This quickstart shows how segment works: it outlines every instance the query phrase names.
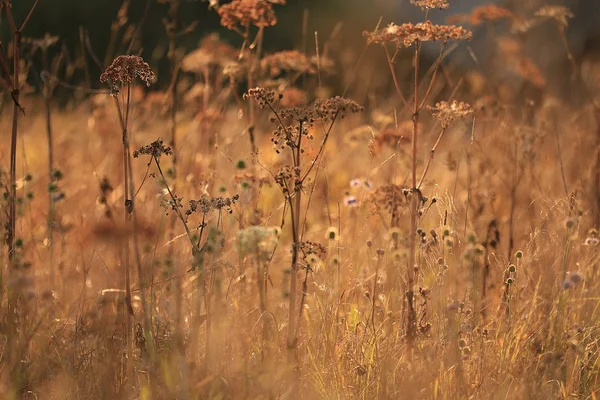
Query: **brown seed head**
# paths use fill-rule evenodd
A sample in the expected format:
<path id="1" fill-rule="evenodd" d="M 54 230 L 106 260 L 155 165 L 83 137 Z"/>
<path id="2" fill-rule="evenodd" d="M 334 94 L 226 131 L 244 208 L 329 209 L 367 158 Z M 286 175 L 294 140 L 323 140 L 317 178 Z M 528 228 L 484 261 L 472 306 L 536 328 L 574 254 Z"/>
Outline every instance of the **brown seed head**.
<path id="1" fill-rule="evenodd" d="M 251 25 L 258 27 L 267 27 L 276 25 L 277 21 L 271 2 L 264 0 L 233 0 L 232 2 L 221 6 L 217 11 L 221 18 L 221 25 L 232 30 L 237 30 L 241 27 L 247 27 Z"/>
<path id="2" fill-rule="evenodd" d="M 149 86 L 155 78 L 155 75 L 148 64 L 139 56 L 133 56 L 121 55 L 116 58 L 100 77 L 100 82 L 111 82 L 114 84 L 118 83 L 131 85 L 137 76 Z"/>
<path id="3" fill-rule="evenodd" d="M 392 23 L 385 28 L 370 32 L 365 31 L 363 34 L 367 39 L 368 43 L 377 43 L 382 44 L 393 43 L 398 47 L 410 47 L 414 42 L 435 41 L 441 41 L 446 42 L 450 40 L 470 40 L 473 34 L 462 27 L 447 25 L 434 25 L 429 21 L 415 24 L 409 23 L 398 25 Z"/>
<path id="4" fill-rule="evenodd" d="M 469 116 L 473 114 L 473 110 L 469 104 L 462 102 L 458 102 L 455 100 L 450 103 L 443 101 L 436 103 L 435 107 L 428 106 L 427 108 L 432 114 L 435 118 L 439 120 L 443 127 L 447 127 L 454 119 L 459 118 L 464 118 Z"/>
<path id="5" fill-rule="evenodd" d="M 449 4 L 447 0 L 411 0 L 410 2 L 414 5 L 422 8 L 423 9 L 445 9 L 449 8 Z"/>
<path id="6" fill-rule="evenodd" d="M 277 76 L 284 72 L 291 72 L 303 74 L 306 73 L 311 74 L 315 74 L 316 70 L 309 58 L 303 53 L 296 50 L 292 50 L 290 51 L 282 51 L 267 56 L 262 59 L 261 64 L 263 70 L 267 71 L 271 77 Z"/>

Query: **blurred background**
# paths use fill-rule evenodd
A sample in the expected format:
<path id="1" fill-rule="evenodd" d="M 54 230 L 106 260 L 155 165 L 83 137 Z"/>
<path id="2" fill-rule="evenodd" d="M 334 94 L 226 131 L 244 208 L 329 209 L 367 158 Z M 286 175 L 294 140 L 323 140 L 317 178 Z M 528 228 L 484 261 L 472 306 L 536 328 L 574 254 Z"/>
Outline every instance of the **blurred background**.
<path id="1" fill-rule="evenodd" d="M 168 71 L 166 57 L 168 40 L 163 20 L 168 14 L 169 1 L 161 0 L 41 0 L 29 24 L 23 33 L 24 37 L 41 38 L 47 33 L 59 37 L 59 46 L 54 46 L 52 51 L 57 52 L 61 49 L 77 64 L 88 63 L 91 79 L 95 86 L 102 67 L 90 57 L 94 53 L 102 63 L 108 63 L 117 55 L 126 53 L 132 38 L 139 29 L 133 51 L 138 52 L 159 72 L 159 85 L 169 83 L 160 81 L 161 72 Z M 279 23 L 268 30 L 264 45 L 267 53 L 286 49 L 298 49 L 314 54 L 314 32 L 318 31 L 321 45 L 332 51 L 338 51 L 338 56 L 348 62 L 341 68 L 349 68 L 364 48 L 365 41 L 361 34 L 365 30 L 373 30 L 381 19 L 383 25 L 390 23 L 417 22 L 423 19 L 423 12 L 406 0 L 288 0 L 286 6 L 275 6 Z M 436 23 L 445 23 L 450 16 L 468 14 L 476 7 L 492 3 L 508 8 L 525 21 L 544 5 L 563 5 L 569 7 L 574 14 L 565 33 L 571 52 L 578 61 L 586 57 L 597 57 L 600 34 L 600 2 L 588 0 L 565 0 L 561 1 L 539 0 L 454 0 L 449 10 L 431 11 L 428 17 Z M 570 63 L 563 43 L 555 24 L 550 21 L 533 28 L 522 38 L 526 52 L 553 82 L 569 74 Z M 182 52 L 188 52 L 196 48 L 200 39 L 209 32 L 219 32 L 222 38 L 239 48 L 243 40 L 238 35 L 219 26 L 219 17 L 208 1 L 194 0 L 180 0 L 179 5 L 179 29 L 191 28 L 178 38 L 178 46 Z M 490 42 L 505 33 L 514 33 L 514 26 L 502 21 L 475 26 L 466 26 L 474 31 L 473 40 L 468 44 L 453 50 L 448 61 L 465 70 L 475 66 L 498 69 L 498 65 L 488 63 L 498 56 Z M 16 21 L 23 21 L 34 0 L 14 1 L 14 13 Z M 10 43 L 10 34 L 5 18 L 2 22 L 2 44 Z M 433 60 L 439 48 L 427 45 L 424 50 Z M 82 72 L 75 71 L 75 78 Z"/>

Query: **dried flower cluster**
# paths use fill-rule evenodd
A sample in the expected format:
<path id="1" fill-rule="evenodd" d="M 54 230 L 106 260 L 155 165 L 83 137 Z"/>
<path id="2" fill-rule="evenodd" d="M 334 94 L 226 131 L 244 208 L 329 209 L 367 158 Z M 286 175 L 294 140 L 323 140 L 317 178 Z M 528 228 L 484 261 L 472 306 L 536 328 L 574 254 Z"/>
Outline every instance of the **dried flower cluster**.
<path id="1" fill-rule="evenodd" d="M 204 194 L 199 200 L 190 200 L 189 203 L 190 208 L 186 211 L 186 215 L 190 215 L 198 210 L 203 214 L 207 214 L 213 210 L 220 211 L 224 209 L 230 213 L 232 212 L 231 206 L 239 200 L 239 195 L 236 194 L 230 198 L 221 197 L 213 198 Z"/>
<path id="2" fill-rule="evenodd" d="M 253 25 L 257 27 L 267 27 L 276 25 L 277 21 L 271 2 L 264 0 L 233 0 L 231 3 L 220 6 L 217 11 L 221 18 L 221 25 L 232 30 L 237 30 L 241 27 L 247 27 Z"/>
<path id="3" fill-rule="evenodd" d="M 414 5 L 419 7 L 423 9 L 445 9 L 449 8 L 450 4 L 449 6 L 448 0 L 411 0 L 410 2 Z"/>
<path id="4" fill-rule="evenodd" d="M 535 16 L 544 18 L 548 18 L 555 19 L 561 28 L 566 28 L 568 25 L 568 19 L 574 18 L 574 16 L 570 9 L 564 6 L 554 5 L 549 5 L 541 8 L 535 13 Z"/>
<path id="5" fill-rule="evenodd" d="M 300 189 L 299 185 L 292 185 L 292 179 L 294 182 L 298 182 L 300 178 L 300 172 L 299 168 L 295 168 L 291 166 L 287 165 L 282 167 L 279 171 L 274 177 L 275 182 L 279 185 L 282 191 L 286 195 L 288 195 L 290 191 L 289 189 L 290 185 L 299 190 Z"/>
<path id="6" fill-rule="evenodd" d="M 144 82 L 148 87 L 154 81 L 155 75 L 148 64 L 139 56 L 131 56 L 121 55 L 116 58 L 100 77 L 100 82 L 112 82 L 112 84 L 119 83 L 127 85 L 131 85 L 137 77 Z"/>
<path id="7" fill-rule="evenodd" d="M 258 102 L 261 109 L 271 104 L 275 101 L 275 92 L 272 90 L 258 87 L 253 89 L 249 89 L 248 92 L 243 95 L 244 100 L 248 100 L 248 99 L 252 98 Z"/>
<path id="8" fill-rule="evenodd" d="M 292 72 L 300 74 L 315 74 L 316 70 L 310 59 L 302 52 L 295 50 L 288 51 L 281 51 L 264 57 L 261 62 L 262 69 L 266 71 L 271 77 L 275 77 L 285 72 Z"/>
<path id="9" fill-rule="evenodd" d="M 133 157 L 137 158 L 141 155 L 149 155 L 157 159 L 161 157 L 161 155 L 172 155 L 172 149 L 169 147 L 164 145 L 163 139 L 161 137 L 155 141 L 147 145 L 141 147 L 133 152 Z"/>
<path id="10" fill-rule="evenodd" d="M 476 26 L 488 21 L 494 21 L 505 18 L 514 18 L 514 14 L 509 10 L 503 7 L 491 4 L 475 7 L 471 13 L 471 14 L 456 15 L 448 18 L 448 23 L 452 24 L 461 22 L 468 23 L 472 26 Z"/>
<path id="11" fill-rule="evenodd" d="M 416 24 L 408 23 L 397 25 L 393 23 L 382 29 L 371 32 L 365 31 L 363 34 L 369 43 L 376 43 L 383 44 L 392 43 L 399 47 L 410 47 L 414 42 L 435 41 L 441 41 L 446 42 L 450 40 L 470 40 L 473 34 L 462 27 L 447 25 L 436 25 L 428 21 Z"/>
<path id="12" fill-rule="evenodd" d="M 469 116 L 473 114 L 473 110 L 469 104 L 462 102 L 458 102 L 455 100 L 450 103 L 443 101 L 436 103 L 435 107 L 427 106 L 428 109 L 436 119 L 438 119 L 444 128 L 448 127 L 450 123 L 454 121 L 457 118 L 464 118 Z"/>
<path id="13" fill-rule="evenodd" d="M 236 59 L 237 51 L 230 45 L 220 40 L 219 36 L 216 34 L 211 34 L 204 38 L 200 43 L 200 47 L 186 55 L 182 61 L 182 67 L 183 71 L 204 73 L 207 68 L 214 66 L 221 66 L 223 67 Z"/>

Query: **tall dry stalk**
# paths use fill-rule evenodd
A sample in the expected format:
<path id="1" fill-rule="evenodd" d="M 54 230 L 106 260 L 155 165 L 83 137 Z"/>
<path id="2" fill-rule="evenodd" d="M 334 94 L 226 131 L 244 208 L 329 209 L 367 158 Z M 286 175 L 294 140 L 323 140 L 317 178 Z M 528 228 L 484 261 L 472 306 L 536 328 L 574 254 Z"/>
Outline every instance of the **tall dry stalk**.
<path id="1" fill-rule="evenodd" d="M 111 88 L 111 94 L 115 103 L 122 132 L 123 156 L 124 204 L 124 217 L 126 225 L 132 224 L 133 249 L 141 288 L 147 288 L 146 277 L 142 269 L 137 230 L 137 220 L 135 210 L 135 188 L 131 163 L 130 134 L 130 128 L 132 105 L 132 93 L 136 78 L 140 78 L 148 87 L 155 78 L 154 74 L 147 63 L 137 56 L 118 56 L 100 77 L 101 82 L 107 82 Z M 126 296 L 125 301 L 127 317 L 127 376 L 133 380 L 133 327 L 132 323 L 133 311 L 131 299 L 130 240 L 125 240 L 123 247 L 123 265 L 125 276 L 125 288 Z M 141 290 L 141 299 L 143 311 L 144 333 L 147 345 L 151 346 L 150 355 L 154 356 L 150 314 L 145 297 L 145 289 Z"/>
<path id="2" fill-rule="evenodd" d="M 417 331 L 416 311 L 414 301 L 415 272 L 419 270 L 416 244 L 419 209 L 422 205 L 423 199 L 420 189 L 420 184 L 417 180 L 417 166 L 419 147 L 420 114 L 430 97 L 441 62 L 445 53 L 446 44 L 451 40 L 469 40 L 472 34 L 461 27 L 432 24 L 428 19 L 429 9 L 438 8 L 449 8 L 447 0 L 414 0 L 410 2 L 425 10 L 425 22 L 415 24 L 407 23 L 401 25 L 391 24 L 385 28 L 363 33 L 369 43 L 380 43 L 384 48 L 388 64 L 396 91 L 402 104 L 410 113 L 412 121 L 412 133 L 410 207 L 409 250 L 406 276 L 407 280 L 406 301 L 407 306 L 406 335 L 410 358 L 411 351 Z M 402 47 L 413 47 L 413 80 L 412 103 L 404 96 L 394 68 L 395 59 Z M 424 94 L 420 97 L 420 88 L 421 76 L 420 72 L 421 56 L 421 48 L 424 43 L 433 41 L 442 42 L 440 53 L 431 70 L 432 72 Z M 392 54 L 388 49 L 389 44 L 394 45 L 396 51 Z M 421 183 L 427 173 L 428 165 L 422 176 Z M 431 154 L 435 151 L 436 144 Z M 439 139 L 443 134 L 443 129 Z"/>

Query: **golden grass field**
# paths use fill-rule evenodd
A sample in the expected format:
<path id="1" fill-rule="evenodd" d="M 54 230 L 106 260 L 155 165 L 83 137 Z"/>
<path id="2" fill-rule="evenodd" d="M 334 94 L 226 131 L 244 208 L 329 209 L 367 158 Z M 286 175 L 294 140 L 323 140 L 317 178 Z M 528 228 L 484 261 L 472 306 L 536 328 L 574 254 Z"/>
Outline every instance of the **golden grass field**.
<path id="1" fill-rule="evenodd" d="M 568 43 L 560 41 L 571 17 L 567 8 L 545 7 L 526 16 L 492 5 L 459 20 L 464 28 L 426 23 L 389 25 L 385 17 L 351 53 L 309 33 L 305 53 L 296 49 L 269 54 L 261 48 L 285 1 L 236 0 L 215 10 L 224 27 L 240 34 L 239 42 L 228 44 L 215 35 L 206 37 L 193 52 L 176 52 L 179 35 L 171 31 L 170 76 L 159 75 L 138 56 L 120 57 L 88 86 L 59 79 L 60 55 L 45 64 L 41 88 L 32 86 L 30 58 L 14 52 L 2 56 L 5 93 L 0 122 L 2 214 L 6 245 L 2 247 L 0 350 L 0 399 L 596 399 L 600 394 L 600 147 L 600 65 L 592 56 L 572 55 L 567 75 L 547 76 L 520 46 L 527 29 L 495 38 L 495 74 L 452 67 L 451 44 L 471 40 L 471 27 L 504 19 L 519 25 L 556 24 L 556 44 L 570 56 Z M 47 52 L 54 40 L 24 41 L 23 52 Z M 425 17 L 448 5 L 445 0 L 419 0 Z M 438 61 L 423 58 L 420 46 L 442 47 Z M 550 90 L 554 79 L 569 80 L 570 95 Z M 170 0 L 166 24 L 176 21 L 178 0 Z M 56 90 L 71 97 L 60 107 Z M 16 72 L 11 62 L 22 57 Z M 112 29 L 127 30 L 126 21 Z"/>

